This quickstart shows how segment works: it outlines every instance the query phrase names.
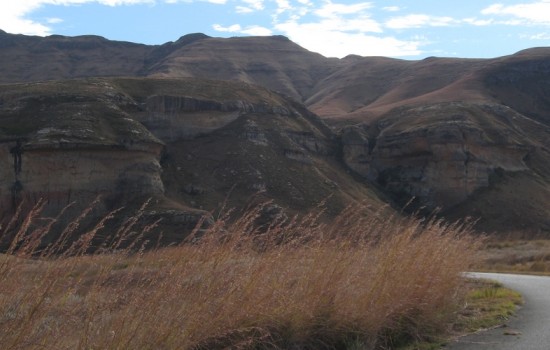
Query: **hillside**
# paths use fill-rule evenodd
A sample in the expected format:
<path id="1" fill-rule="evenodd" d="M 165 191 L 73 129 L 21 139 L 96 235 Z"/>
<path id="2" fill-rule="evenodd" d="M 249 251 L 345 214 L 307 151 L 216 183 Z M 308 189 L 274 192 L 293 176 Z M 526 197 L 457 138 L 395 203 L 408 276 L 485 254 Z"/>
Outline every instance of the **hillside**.
<path id="1" fill-rule="evenodd" d="M 372 205 L 374 211 L 385 205 L 374 189 L 346 172 L 339 159 L 335 134 L 318 118 L 301 105 L 271 91 L 244 83 L 213 81 L 201 79 L 105 78 L 88 79 L 0 85 L 0 214 L 6 221 L 21 203 L 32 205 L 42 199 L 47 201 L 45 212 L 53 216 L 74 201 L 71 212 L 75 213 L 87 207 L 99 195 L 103 196 L 96 209 L 98 217 L 117 207 L 136 208 L 148 198 L 153 199 L 146 213 L 151 221 L 161 218 L 165 239 L 178 241 L 205 215 L 234 208 L 238 211 L 256 203 L 270 201 L 261 220 L 291 215 L 312 210 L 325 200 L 328 216 L 334 215 L 350 204 L 361 202 Z"/>
<path id="2" fill-rule="evenodd" d="M 349 56 L 342 59 L 327 58 L 304 49 L 284 37 L 212 38 L 202 34 L 187 35 L 174 42 L 153 46 L 111 41 L 98 37 L 28 37 L 0 32 L 0 82 L 7 84 L 72 78 L 122 76 L 146 77 L 150 79 L 104 79 L 121 101 L 112 102 L 130 119 L 141 124 L 155 138 L 163 143 L 162 182 L 168 197 L 187 206 L 212 210 L 231 191 L 236 203 L 243 203 L 253 192 L 245 186 L 268 191 L 267 197 L 294 211 L 303 211 L 332 193 L 334 211 L 353 200 L 378 198 L 372 191 L 382 191 L 384 197 L 399 205 L 415 199 L 412 208 L 424 208 L 429 211 L 439 208 L 449 219 L 470 216 L 480 220 L 478 228 L 500 231 L 550 232 L 550 121 L 550 48 L 537 48 L 494 59 L 427 58 L 417 62 L 378 57 Z M 292 122 L 286 117 L 292 109 L 302 116 Z M 330 128 L 304 108 L 322 117 Z M 5 91 L 12 90 L 14 85 L 4 85 Z M 257 107 L 266 101 L 270 108 Z M 189 84 L 200 88 L 185 90 Z M 265 174 L 276 174 L 266 181 Z M 259 117 L 267 113 L 278 117 Z M 13 139 L 8 132 L 3 138 Z"/>

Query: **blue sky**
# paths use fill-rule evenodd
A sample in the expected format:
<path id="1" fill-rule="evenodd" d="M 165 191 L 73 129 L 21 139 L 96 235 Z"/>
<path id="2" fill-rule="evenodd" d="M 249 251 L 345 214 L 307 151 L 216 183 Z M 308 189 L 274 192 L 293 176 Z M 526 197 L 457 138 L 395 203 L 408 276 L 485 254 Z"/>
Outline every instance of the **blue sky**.
<path id="1" fill-rule="evenodd" d="M 0 0 L 0 29 L 10 33 L 44 36 L 54 34 L 71 36 L 91 34 L 100 35 L 112 40 L 119 40 L 150 44 L 159 44 L 176 40 L 182 35 L 199 32 L 218 37 L 257 35 L 284 35 L 307 49 L 331 57 L 343 57 L 349 54 L 417 59 L 432 56 L 489 58 L 510 54 L 529 47 L 550 46 L 550 0 L 473 0 L 455 1 L 433 0 L 388 0 L 384 1 L 322 0 Z"/>

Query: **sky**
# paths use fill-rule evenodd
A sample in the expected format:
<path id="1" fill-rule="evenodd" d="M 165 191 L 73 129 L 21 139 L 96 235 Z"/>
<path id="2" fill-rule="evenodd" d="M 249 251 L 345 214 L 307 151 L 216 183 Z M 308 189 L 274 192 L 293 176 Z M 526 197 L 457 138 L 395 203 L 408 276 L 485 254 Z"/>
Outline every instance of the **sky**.
<path id="1" fill-rule="evenodd" d="M 0 0 L 0 28 L 8 33 L 43 36 L 54 34 L 72 36 L 94 34 L 110 39 L 148 44 L 160 44 L 177 39 L 186 34 L 199 32 L 217 37 L 283 35 L 305 48 L 328 57 L 344 57 L 350 54 L 365 56 L 382 56 L 406 59 L 420 59 L 430 56 L 476 58 L 489 58 L 507 55 L 531 47 L 550 46 L 550 0 L 375 0 L 369 1 L 333 0 Z"/>

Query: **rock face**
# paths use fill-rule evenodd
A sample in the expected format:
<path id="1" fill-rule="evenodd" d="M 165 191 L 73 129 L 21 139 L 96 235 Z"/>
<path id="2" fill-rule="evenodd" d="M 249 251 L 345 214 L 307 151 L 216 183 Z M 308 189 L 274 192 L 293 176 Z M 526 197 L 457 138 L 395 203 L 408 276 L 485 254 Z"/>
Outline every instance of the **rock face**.
<path id="1" fill-rule="evenodd" d="M 240 209 L 247 207 L 251 202 L 274 201 L 272 208 L 284 208 L 293 212 L 310 210 L 326 199 L 328 211 L 335 213 L 351 202 L 354 180 L 338 164 L 335 135 L 320 119 L 298 103 L 265 89 L 247 84 L 190 79 L 99 79 L 94 79 L 8 85 L 0 86 L 0 217 L 7 220 L 21 203 L 31 206 L 43 199 L 47 203 L 43 215 L 55 217 L 69 204 L 75 202 L 71 209 L 76 216 L 98 196 L 102 197 L 94 213 L 96 219 L 118 207 L 136 208 L 147 198 L 153 199 L 141 219 L 155 222 L 160 219 L 164 238 L 167 243 L 180 241 L 207 211 L 219 210 L 224 204 Z M 365 187 L 363 196 L 370 199 L 375 208 L 383 203 Z M 276 217 L 285 217 L 281 209 Z"/>
<path id="2" fill-rule="evenodd" d="M 242 100 L 227 101 L 221 102 L 184 96 L 155 95 L 147 98 L 144 112 L 135 114 L 135 118 L 145 125 L 153 134 L 166 142 L 172 142 L 179 139 L 190 138 L 206 134 L 223 127 L 236 120 L 239 116 L 249 113 L 273 114 L 289 116 L 291 112 L 283 106 L 271 106 L 264 104 L 255 104 Z"/>
<path id="3" fill-rule="evenodd" d="M 341 134 L 342 153 L 345 164 L 357 173 L 367 177 L 370 173 L 370 166 L 372 158 L 369 143 L 369 137 L 364 127 L 358 126 L 347 126 L 342 129 Z"/>
<path id="4" fill-rule="evenodd" d="M 326 201 L 327 211 L 331 215 L 354 201 L 352 189 L 355 180 L 340 166 L 337 156 L 338 145 L 333 131 L 316 116 L 299 104 L 267 90 L 254 86 L 248 86 L 239 92 L 239 99 L 229 95 L 205 99 L 197 97 L 190 104 L 187 92 L 180 91 L 184 97 L 179 98 L 166 94 L 142 99 L 153 103 L 135 115 L 166 143 L 163 166 L 163 176 L 166 192 L 175 200 L 208 210 L 218 210 L 222 204 L 227 207 L 240 209 L 267 200 L 291 213 L 306 212 L 317 207 L 322 201 Z M 185 134 L 168 134 L 168 128 L 163 129 L 151 127 L 150 121 L 154 118 L 161 118 L 168 121 L 174 129 L 187 130 Z M 355 191 L 372 201 L 373 207 L 379 207 L 382 201 L 366 187 Z M 195 128 L 201 126 L 200 135 L 188 131 L 191 127 Z M 228 85 L 228 93 L 234 90 L 233 85 Z M 219 90 L 222 83 L 218 82 L 214 90 Z"/>
<path id="5" fill-rule="evenodd" d="M 349 167 L 358 173 L 376 182 L 403 204 L 414 197 L 418 199 L 421 205 L 433 210 L 438 207 L 446 209 L 464 201 L 480 189 L 489 187 L 491 176 L 496 172 L 516 172 L 529 170 L 524 160 L 535 147 L 525 136 L 518 132 L 514 134 L 497 124 L 491 126 L 487 124 L 493 117 L 510 120 L 519 116 L 511 110 L 497 105 L 470 105 L 459 103 L 450 103 L 402 110 L 379 120 L 378 124 L 379 132 L 369 143 L 367 132 L 357 127 L 348 127 L 343 131 L 342 138 L 344 160 Z"/>
<path id="6" fill-rule="evenodd" d="M 51 202 L 58 201 L 61 206 L 66 205 L 74 200 L 83 201 L 90 200 L 98 194 L 151 195 L 162 195 L 164 190 L 160 177 L 161 169 L 159 163 L 161 146 L 154 146 L 148 151 L 109 150 L 101 149 L 61 150 L 53 149 L 33 149 L 24 147 L 24 152 L 22 158 L 22 170 L 16 177 L 22 186 L 22 193 L 27 197 L 36 199 L 42 197 Z"/>
<path id="7" fill-rule="evenodd" d="M 98 93 L 98 85 L 73 82 L 63 83 L 45 83 L 1 87 L 0 127 L 0 217 L 2 221 L 8 220 L 20 206 L 24 212 L 43 199 L 47 203 L 40 215 L 56 217 L 70 204 L 70 209 L 60 222 L 61 226 L 77 216 L 97 199 L 94 209 L 96 219 L 117 207 L 126 206 L 133 201 L 143 201 L 147 198 L 163 199 L 165 190 L 161 178 L 160 160 L 164 144 L 139 123 L 130 118 L 117 104 L 126 105 L 127 101 L 108 89 L 99 88 L 104 93 Z"/>

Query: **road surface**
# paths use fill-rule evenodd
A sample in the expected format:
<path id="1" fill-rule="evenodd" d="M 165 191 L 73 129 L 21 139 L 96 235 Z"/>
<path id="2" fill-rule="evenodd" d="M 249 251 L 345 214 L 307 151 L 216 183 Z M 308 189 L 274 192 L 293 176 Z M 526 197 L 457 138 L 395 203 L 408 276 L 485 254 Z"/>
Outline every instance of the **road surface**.
<path id="1" fill-rule="evenodd" d="M 449 350 L 544 350 L 550 350 L 550 277 L 540 276 L 484 273 L 473 273 L 468 275 L 475 277 L 500 281 L 505 286 L 521 293 L 525 302 L 514 317 L 507 322 L 505 328 L 497 328 L 462 337 L 448 344 L 444 349 Z"/>

